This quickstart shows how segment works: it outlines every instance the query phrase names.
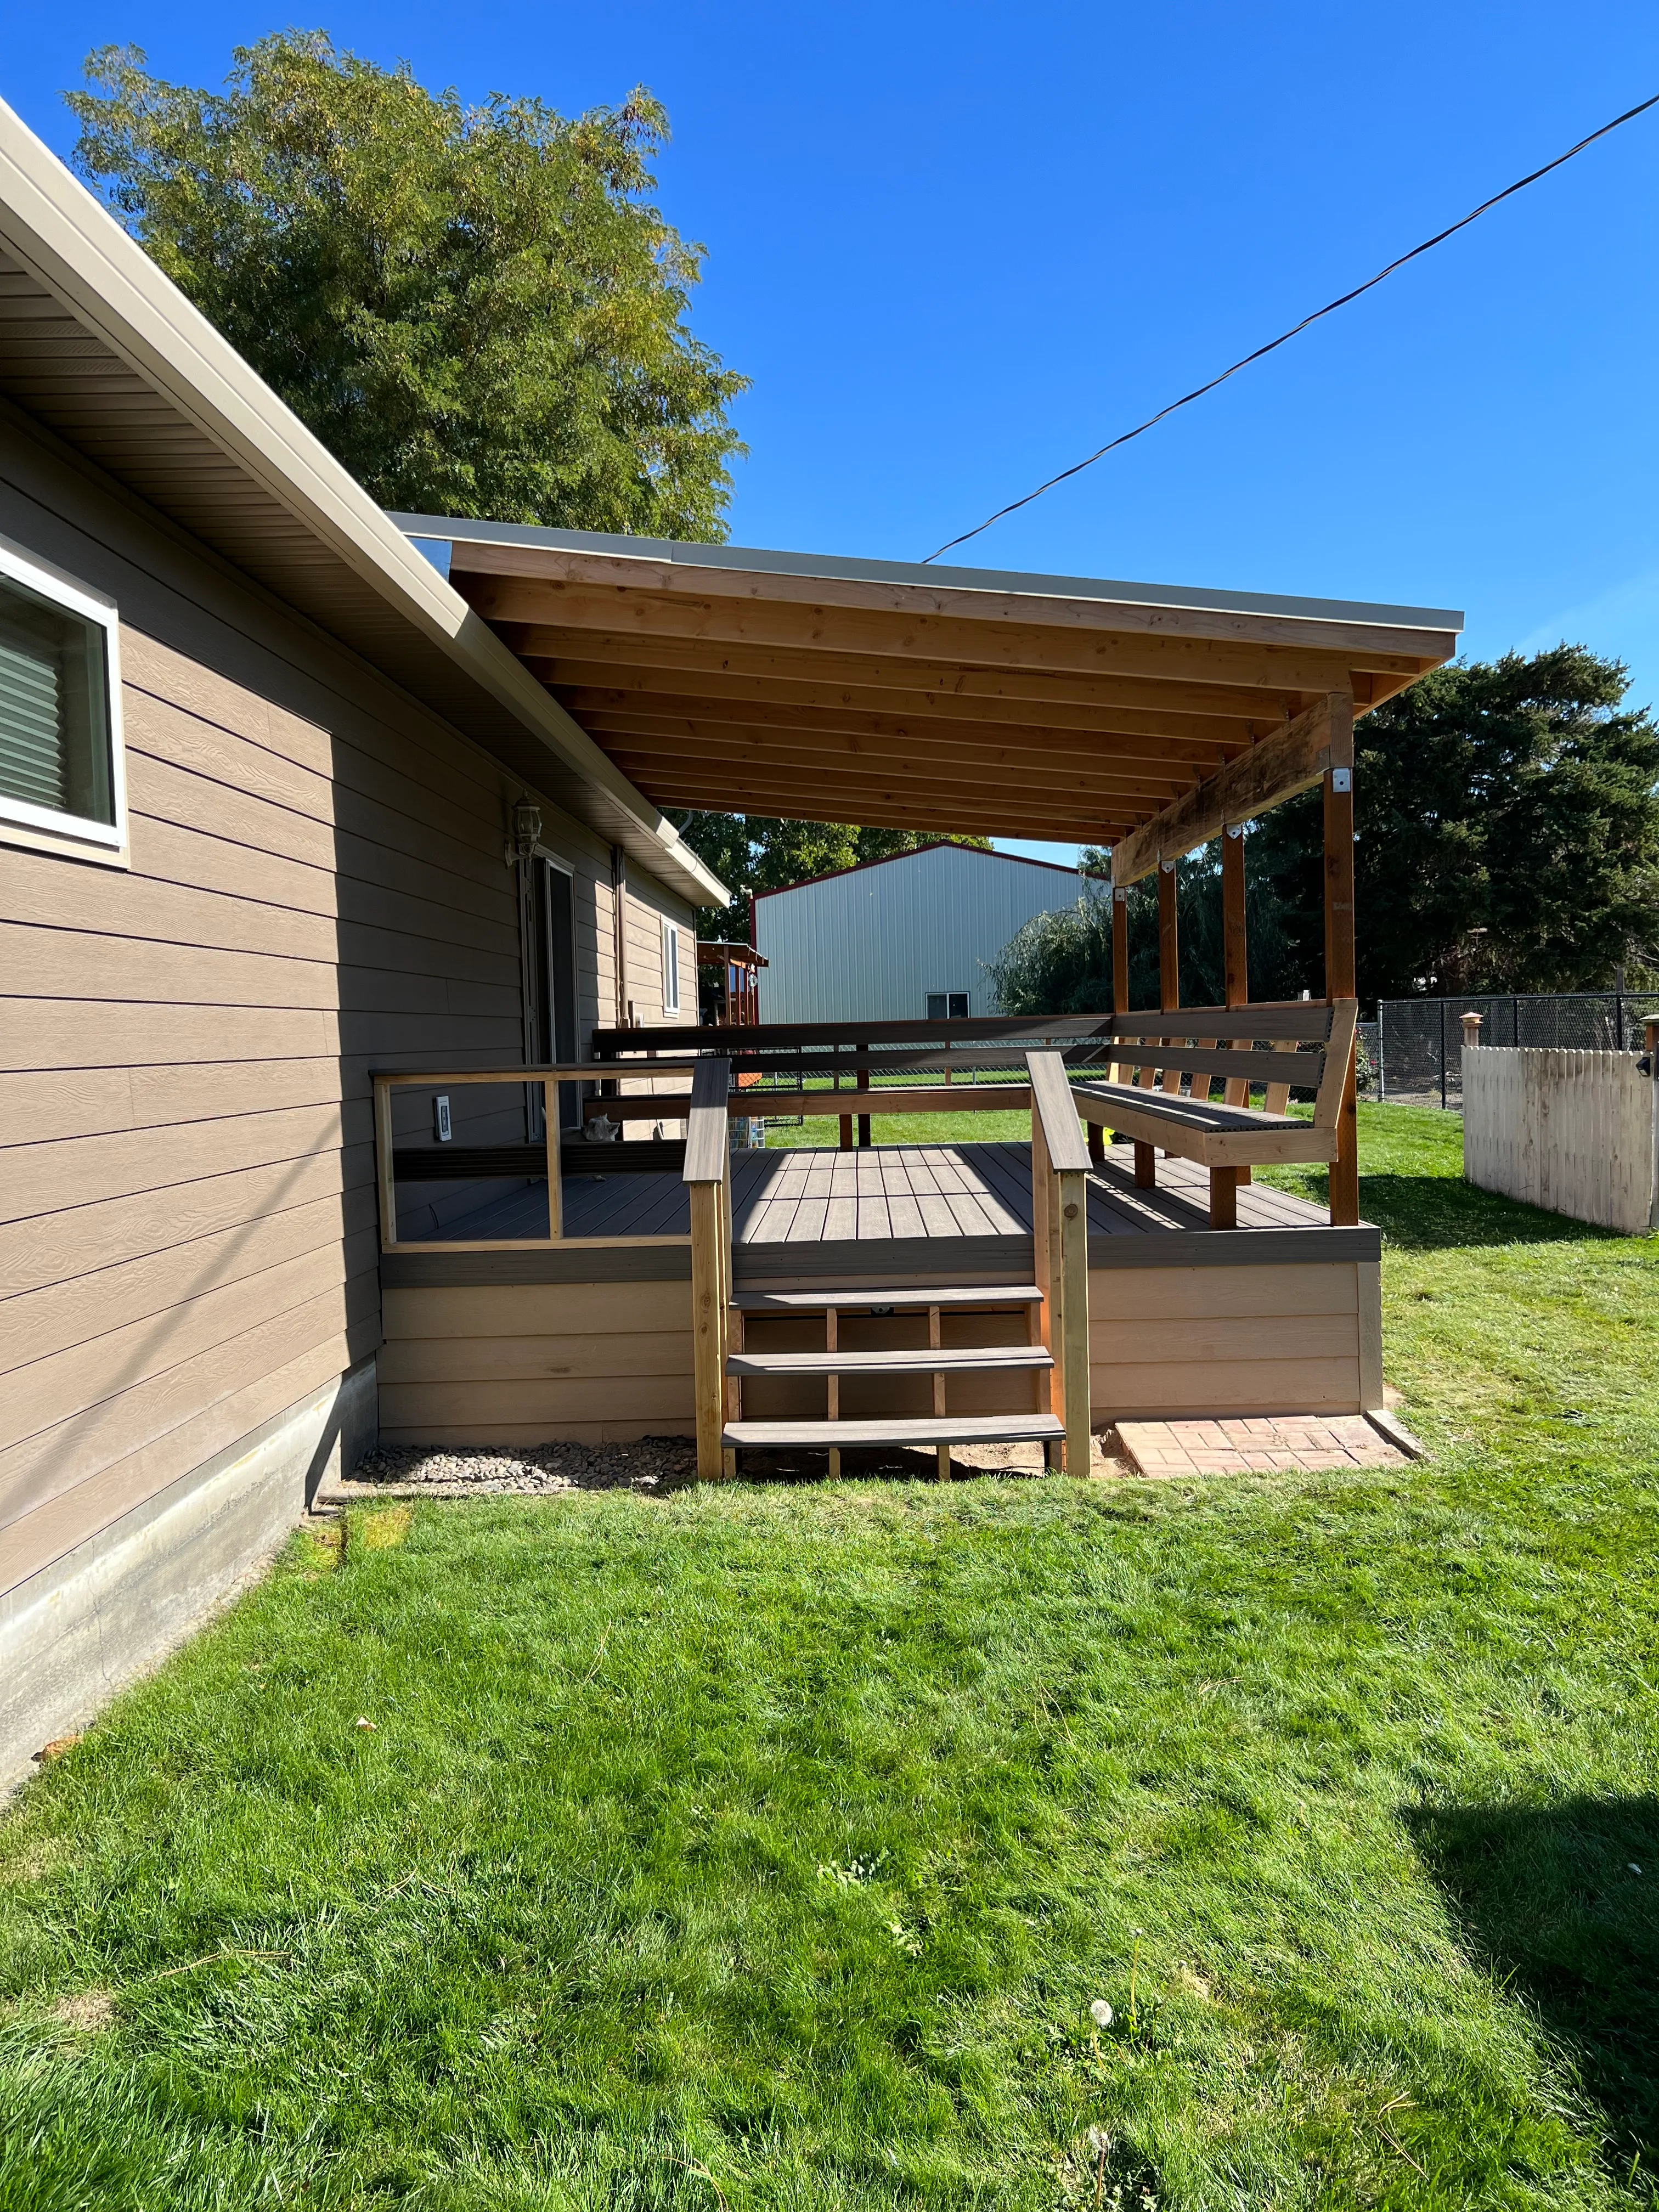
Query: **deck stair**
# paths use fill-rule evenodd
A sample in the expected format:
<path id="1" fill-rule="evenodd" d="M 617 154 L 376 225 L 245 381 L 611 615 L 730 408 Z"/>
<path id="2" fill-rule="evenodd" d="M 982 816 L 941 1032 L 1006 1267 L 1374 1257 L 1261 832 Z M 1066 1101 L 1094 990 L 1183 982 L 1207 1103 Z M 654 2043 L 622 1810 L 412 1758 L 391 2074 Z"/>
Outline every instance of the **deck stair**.
<path id="1" fill-rule="evenodd" d="M 723 1429 L 725 1450 L 811 1449 L 828 1451 L 831 1475 L 839 1474 L 842 1449 L 900 1445 L 934 1447 L 939 1477 L 949 1479 L 952 1445 L 1040 1441 L 1048 1458 L 1065 1433 L 1063 1423 L 1049 1407 L 1048 1380 L 1054 1361 L 1040 1338 L 1042 1293 L 1036 1285 L 962 1285 L 891 1288 L 867 1283 L 851 1288 L 795 1287 L 737 1291 L 732 1299 L 732 1346 L 726 1364 L 733 1414 Z M 934 1409 L 929 1418 L 842 1419 L 839 1410 L 842 1376 L 931 1375 Z M 951 1414 L 947 1407 L 947 1379 L 953 1375 L 1010 1370 L 1027 1371 L 1034 1379 L 1037 1405 L 1027 1413 Z M 825 1417 L 821 1419 L 746 1419 L 740 1410 L 744 1377 L 822 1378 L 825 1387 Z M 925 1346 L 844 1350 L 838 1344 L 840 1318 L 851 1313 L 884 1316 L 927 1314 L 930 1342 Z M 776 1352 L 744 1349 L 744 1319 L 763 1316 L 823 1316 L 825 1342 L 822 1350 Z M 945 1312 L 1006 1310 L 1017 1315 L 1023 1340 L 976 1346 L 945 1346 L 941 1339 Z"/>

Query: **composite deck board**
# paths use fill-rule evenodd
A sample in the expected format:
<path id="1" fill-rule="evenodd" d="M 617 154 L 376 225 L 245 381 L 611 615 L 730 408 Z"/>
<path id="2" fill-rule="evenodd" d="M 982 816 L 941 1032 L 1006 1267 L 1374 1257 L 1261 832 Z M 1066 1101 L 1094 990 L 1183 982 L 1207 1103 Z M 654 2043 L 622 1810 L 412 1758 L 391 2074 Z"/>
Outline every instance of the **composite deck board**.
<path id="1" fill-rule="evenodd" d="M 755 1152 L 733 1157 L 732 1206 L 734 1240 L 742 1247 L 890 1242 L 945 1243 L 967 1238 L 1028 1237 L 1032 1231 L 1029 1147 L 1015 1141 L 930 1146 L 870 1147 L 848 1153 L 823 1148 Z M 1137 1189 L 1126 1146 L 1087 1178 L 1091 1239 L 1153 1238 L 1172 1232 L 1208 1232 L 1208 1173 L 1191 1162 L 1159 1158 L 1156 1189 Z M 571 1237 L 684 1235 L 690 1224 L 684 1187 L 678 1174 L 569 1178 L 565 1186 L 565 1231 Z M 500 1196 L 445 1224 L 443 1241 L 542 1237 L 546 1226 L 544 1188 L 533 1183 Z M 1240 1230 L 1323 1229 L 1323 1210 L 1290 1193 L 1253 1182 L 1237 1192 Z"/>

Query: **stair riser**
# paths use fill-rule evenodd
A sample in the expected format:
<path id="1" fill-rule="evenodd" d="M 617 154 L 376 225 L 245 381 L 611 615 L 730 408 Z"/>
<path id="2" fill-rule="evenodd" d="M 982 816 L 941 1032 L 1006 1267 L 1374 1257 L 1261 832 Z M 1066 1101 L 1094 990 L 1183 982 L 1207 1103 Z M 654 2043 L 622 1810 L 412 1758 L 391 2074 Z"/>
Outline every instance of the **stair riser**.
<path id="1" fill-rule="evenodd" d="M 951 1412 L 965 1414 L 1024 1414 L 1048 1403 L 1043 1371 L 1024 1370 L 949 1374 L 946 1385 Z M 840 1379 L 840 1413 L 848 1419 L 908 1419 L 929 1417 L 933 1412 L 933 1377 L 925 1372 L 902 1376 L 843 1375 Z M 827 1389 L 824 1376 L 793 1377 L 743 1376 L 741 1382 L 742 1406 L 745 1419 L 815 1421 L 824 1417 Z M 851 1351 L 923 1350 L 929 1345 L 926 1312 L 882 1317 L 842 1313 L 837 1322 L 837 1350 Z M 746 1314 L 743 1318 L 743 1350 L 751 1352 L 822 1352 L 825 1347 L 823 1317 Z M 941 1316 L 941 1340 L 944 1346 L 1000 1346 L 1024 1342 L 1028 1316 L 1023 1311 L 946 1313 Z"/>

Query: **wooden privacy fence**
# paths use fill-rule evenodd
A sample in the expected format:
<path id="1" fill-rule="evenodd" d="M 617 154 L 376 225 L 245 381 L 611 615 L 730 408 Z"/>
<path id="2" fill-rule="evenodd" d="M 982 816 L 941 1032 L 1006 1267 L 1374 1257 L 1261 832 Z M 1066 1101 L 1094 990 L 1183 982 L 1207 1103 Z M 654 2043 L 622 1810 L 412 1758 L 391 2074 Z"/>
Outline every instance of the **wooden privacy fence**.
<path id="1" fill-rule="evenodd" d="M 1485 1047 L 1468 1050 L 1463 1060 L 1465 1176 L 1480 1187 L 1601 1226 L 1638 1234 L 1659 1225 L 1659 1083 L 1631 1053 Z M 1647 1069 L 1654 1067 L 1655 1024 L 1650 1025 Z"/>

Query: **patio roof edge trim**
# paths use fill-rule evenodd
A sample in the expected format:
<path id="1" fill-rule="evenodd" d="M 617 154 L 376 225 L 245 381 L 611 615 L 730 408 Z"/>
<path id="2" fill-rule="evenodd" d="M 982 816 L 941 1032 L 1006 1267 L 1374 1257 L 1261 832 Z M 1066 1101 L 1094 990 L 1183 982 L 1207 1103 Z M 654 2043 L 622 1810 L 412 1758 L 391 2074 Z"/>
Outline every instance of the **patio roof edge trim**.
<path id="1" fill-rule="evenodd" d="M 442 543 L 512 545 L 738 572 L 924 586 L 1036 598 L 1062 597 L 1113 604 L 1253 614 L 1383 627 L 1463 630 L 1463 611 L 1042 574 L 938 566 L 869 557 L 822 555 L 712 544 L 388 511 L 386 519 L 411 538 Z"/>

